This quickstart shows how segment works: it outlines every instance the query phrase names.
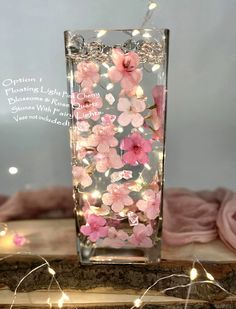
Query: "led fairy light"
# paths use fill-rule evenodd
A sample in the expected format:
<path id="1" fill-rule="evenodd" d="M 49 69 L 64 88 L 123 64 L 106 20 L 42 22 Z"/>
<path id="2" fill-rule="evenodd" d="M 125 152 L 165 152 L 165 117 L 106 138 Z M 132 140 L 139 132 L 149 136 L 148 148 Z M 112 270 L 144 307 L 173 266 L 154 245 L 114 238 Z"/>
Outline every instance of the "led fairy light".
<path id="1" fill-rule="evenodd" d="M 196 268 L 193 267 L 190 272 L 190 280 L 193 281 L 198 277 L 198 273 Z"/>
<path id="2" fill-rule="evenodd" d="M 89 161 L 85 158 L 81 161 L 84 161 L 82 162 L 86 164 L 89 165 Z"/>
<path id="3" fill-rule="evenodd" d="M 148 9 L 151 11 L 157 8 L 157 3 L 153 1 L 150 1 L 149 4 Z"/>
<path id="4" fill-rule="evenodd" d="M 101 194 L 98 190 L 94 190 L 91 195 L 93 197 L 91 198 L 97 199 L 101 198 Z"/>
<path id="5" fill-rule="evenodd" d="M 151 166 L 149 164 L 145 163 L 144 166 L 147 170 L 151 170 Z"/>
<path id="6" fill-rule="evenodd" d="M 103 36 L 107 33 L 107 30 L 102 29 L 104 30 L 99 30 L 97 34 L 97 38 L 101 38 Z"/>
<path id="7" fill-rule="evenodd" d="M 112 83 L 108 83 L 106 87 L 107 90 L 111 90 L 114 86 L 114 84 Z"/>
<path id="8" fill-rule="evenodd" d="M 104 62 L 101 64 L 107 69 L 109 69 L 110 68 L 108 64 Z"/>
<path id="9" fill-rule="evenodd" d="M 124 130 L 120 125 L 117 129 L 117 132 L 122 133 Z"/>
<path id="10" fill-rule="evenodd" d="M 141 33 L 140 32 L 140 31 L 136 29 L 132 31 L 132 36 L 136 36 Z"/>
<path id="11" fill-rule="evenodd" d="M 4 237 L 6 235 L 8 228 L 7 224 L 3 223 L 0 223 L 0 237 Z"/>
<path id="12" fill-rule="evenodd" d="M 145 34 L 141 35 L 145 38 L 151 38 L 151 34 L 150 33 L 146 31 L 146 32 L 143 33 Z"/>
<path id="13" fill-rule="evenodd" d="M 160 64 L 154 64 L 152 67 L 152 72 L 153 72 L 157 71 L 160 67 Z"/>
<path id="14" fill-rule="evenodd" d="M 143 88 L 139 85 L 138 87 L 137 85 L 136 94 L 137 98 L 142 98 L 144 94 Z"/>

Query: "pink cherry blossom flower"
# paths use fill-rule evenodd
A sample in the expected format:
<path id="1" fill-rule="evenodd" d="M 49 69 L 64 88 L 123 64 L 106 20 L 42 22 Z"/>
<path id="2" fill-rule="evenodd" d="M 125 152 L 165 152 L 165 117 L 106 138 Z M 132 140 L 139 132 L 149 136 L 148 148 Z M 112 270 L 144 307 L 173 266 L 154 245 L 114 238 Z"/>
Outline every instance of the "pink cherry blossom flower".
<path id="1" fill-rule="evenodd" d="M 122 184 L 110 184 L 109 186 L 108 184 L 107 190 L 108 192 L 103 194 L 102 199 L 103 203 L 106 205 L 111 206 L 112 210 L 115 212 L 119 212 L 123 210 L 125 206 L 129 206 L 133 204 L 133 200 L 132 199 L 129 195 L 130 191 L 127 187 Z"/>
<path id="2" fill-rule="evenodd" d="M 16 233 L 15 233 L 13 237 L 13 243 L 17 246 L 23 246 L 28 243 L 29 243 L 29 242 L 24 235 Z"/>
<path id="3" fill-rule="evenodd" d="M 148 189 L 150 190 L 146 190 L 143 194 L 143 200 L 139 200 L 136 205 L 139 210 L 143 211 L 148 219 L 152 220 L 158 217 L 158 216 L 160 212 L 160 192 L 157 193 L 152 190 Z"/>
<path id="4" fill-rule="evenodd" d="M 83 137 L 79 134 L 77 134 L 76 143 L 76 150 L 77 158 L 78 160 L 82 160 L 86 156 L 89 151 L 87 150 L 88 144 L 88 139 Z"/>
<path id="5" fill-rule="evenodd" d="M 92 130 L 93 132 L 94 133 L 90 135 L 89 140 L 89 145 L 95 147 L 97 147 L 97 151 L 101 153 L 104 153 L 109 151 L 109 147 L 115 147 L 118 145 L 118 141 L 114 136 L 116 132 L 115 129 L 114 125 L 105 125 L 107 126 L 101 125 L 95 125 Z"/>
<path id="6" fill-rule="evenodd" d="M 129 237 L 127 233 L 122 230 L 117 230 L 113 227 L 110 227 L 108 233 L 108 237 L 103 240 L 102 245 L 102 246 L 106 246 L 116 248 L 124 247 L 126 245 L 126 241 L 127 241 Z"/>
<path id="7" fill-rule="evenodd" d="M 163 117 L 163 115 L 165 108 L 165 87 L 162 85 L 156 85 L 152 90 L 152 94 L 154 101 L 156 105 L 157 111 L 158 116 L 161 118 Z"/>
<path id="8" fill-rule="evenodd" d="M 86 225 L 82 225 L 80 229 L 80 231 L 83 235 L 88 236 L 88 239 L 93 242 L 96 242 L 98 239 L 106 237 L 108 233 L 108 227 L 105 225 L 107 224 L 105 219 L 103 217 L 92 214 L 88 217 Z"/>
<path id="9" fill-rule="evenodd" d="M 120 156 L 119 156 L 114 148 L 110 148 L 108 152 L 104 153 L 99 153 L 95 156 L 96 164 L 96 168 L 98 172 L 102 173 L 106 172 L 109 168 L 120 169 L 122 166 L 123 168 L 123 163 Z"/>
<path id="10" fill-rule="evenodd" d="M 76 186 L 79 182 L 83 187 L 87 187 L 91 185 L 92 183 L 92 179 L 89 175 L 85 168 L 84 168 L 80 166 L 73 166 L 72 171 L 73 176 L 74 178 L 74 182 Z"/>
<path id="11" fill-rule="evenodd" d="M 112 59 L 115 66 L 112 66 L 108 71 L 108 75 L 111 81 L 114 83 L 120 82 L 122 87 L 125 92 L 129 92 L 136 88 L 137 86 L 140 82 L 142 78 L 142 70 L 137 68 L 140 62 L 139 57 L 136 53 L 131 51 L 125 54 L 122 50 L 118 48 L 114 48 L 112 52 Z"/>
<path id="12" fill-rule="evenodd" d="M 90 125 L 87 121 L 78 121 L 76 124 L 77 127 L 80 132 L 85 132 L 89 131 Z"/>
<path id="13" fill-rule="evenodd" d="M 144 111 L 146 107 L 144 100 L 138 99 L 135 97 L 131 97 L 131 99 L 125 98 L 121 98 L 119 99 L 117 108 L 118 110 L 123 112 L 118 118 L 118 123 L 122 126 L 126 126 L 131 123 L 134 127 L 139 127 L 143 125 L 144 119 L 142 115 L 140 113 Z"/>
<path id="14" fill-rule="evenodd" d="M 89 88 L 93 87 L 93 85 L 98 83 L 100 78 L 99 71 L 99 67 L 96 63 L 92 62 L 81 61 L 77 66 L 77 70 L 75 72 L 75 81 L 80 84 L 82 88 Z"/>
<path id="15" fill-rule="evenodd" d="M 102 118 L 101 116 L 102 123 L 105 125 L 110 125 L 116 120 L 116 116 L 114 115 L 109 114 L 105 114 Z"/>
<path id="16" fill-rule="evenodd" d="M 132 171 L 128 170 L 123 170 L 121 171 L 112 173 L 110 176 L 111 180 L 111 182 L 116 182 L 122 179 L 122 178 L 126 180 L 130 179 L 134 176 L 132 176 Z"/>
<path id="17" fill-rule="evenodd" d="M 153 233 L 153 230 L 150 224 L 146 226 L 143 224 L 139 224 L 133 227 L 133 233 L 130 237 L 129 241 L 132 245 L 145 248 L 149 248 L 153 246 L 153 245 L 152 241 L 150 237 Z"/>
<path id="18" fill-rule="evenodd" d="M 152 138 L 154 140 L 159 141 L 163 143 L 164 133 L 164 129 L 162 125 L 159 129 L 154 132 L 153 131 Z"/>
<path id="19" fill-rule="evenodd" d="M 151 142 L 150 141 L 143 138 L 138 132 L 134 132 L 129 136 L 124 138 L 121 142 L 120 148 L 123 150 L 126 150 L 126 152 L 123 156 L 123 161 L 128 164 L 133 165 L 137 165 L 138 163 L 143 164 L 148 163 L 149 159 L 147 153 L 151 152 L 152 148 Z"/>
<path id="20" fill-rule="evenodd" d="M 152 126 L 154 130 L 158 130 L 160 128 L 161 124 L 161 120 L 156 109 L 152 109 L 150 118 L 152 125 Z"/>
<path id="21" fill-rule="evenodd" d="M 101 113 L 97 110 L 102 107 L 103 103 L 101 98 L 98 93 L 94 93 L 88 88 L 84 88 L 80 93 L 76 92 L 73 93 L 71 97 L 71 103 L 75 108 L 73 112 L 74 117 L 78 120 L 85 120 L 90 118 L 95 121 L 99 119 Z"/>

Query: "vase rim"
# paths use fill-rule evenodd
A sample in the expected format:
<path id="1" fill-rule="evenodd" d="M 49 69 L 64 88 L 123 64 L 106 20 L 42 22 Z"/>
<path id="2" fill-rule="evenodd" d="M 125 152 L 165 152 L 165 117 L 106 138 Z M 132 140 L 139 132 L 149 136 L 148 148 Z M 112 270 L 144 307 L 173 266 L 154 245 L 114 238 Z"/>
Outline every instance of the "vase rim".
<path id="1" fill-rule="evenodd" d="M 168 32 L 171 31 L 167 28 L 158 28 L 155 27 L 151 28 L 117 28 L 111 29 L 113 28 L 106 29 L 108 28 L 85 29 L 65 30 L 64 31 L 65 34 L 71 32 L 80 32 L 89 31 L 98 32 L 103 30 L 108 32 L 119 31 L 135 31 L 133 30 L 141 31 L 145 31 L 149 32 L 156 31 Z"/>

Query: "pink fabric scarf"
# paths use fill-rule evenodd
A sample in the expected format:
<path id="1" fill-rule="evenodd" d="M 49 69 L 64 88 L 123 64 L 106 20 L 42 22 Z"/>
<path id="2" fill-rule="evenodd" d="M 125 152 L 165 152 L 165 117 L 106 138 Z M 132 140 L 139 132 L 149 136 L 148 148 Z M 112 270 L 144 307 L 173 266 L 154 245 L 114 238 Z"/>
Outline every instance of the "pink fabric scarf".
<path id="1" fill-rule="evenodd" d="M 201 191 L 195 192 L 190 190 L 179 188 L 173 188 L 165 190 L 164 201 L 163 240 L 166 245 L 175 246 L 183 245 L 195 242 L 205 243 L 214 240 L 219 236 L 226 245 L 232 249 L 236 250 L 236 194 L 229 190 L 222 188 L 217 189 L 214 191 Z"/>

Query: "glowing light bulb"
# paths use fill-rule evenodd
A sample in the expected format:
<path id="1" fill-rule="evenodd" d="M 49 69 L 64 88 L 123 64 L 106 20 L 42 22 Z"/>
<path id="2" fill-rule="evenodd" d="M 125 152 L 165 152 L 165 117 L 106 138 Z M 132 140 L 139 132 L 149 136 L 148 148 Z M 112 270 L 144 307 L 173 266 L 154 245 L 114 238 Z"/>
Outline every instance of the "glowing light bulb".
<path id="1" fill-rule="evenodd" d="M 6 234 L 8 229 L 7 224 L 3 223 L 0 223 L 0 237 L 4 237 Z"/>
<path id="2" fill-rule="evenodd" d="M 152 68 L 152 72 L 153 72 L 157 71 L 160 67 L 160 64 L 154 64 Z"/>
<path id="3" fill-rule="evenodd" d="M 107 32 L 106 30 L 100 30 L 97 34 L 97 38 L 99 38 L 105 35 Z"/>
<path id="4" fill-rule="evenodd" d="M 84 193 L 82 197 L 84 201 L 85 200 L 88 200 L 88 195 Z"/>
<path id="5" fill-rule="evenodd" d="M 96 199 L 97 198 L 101 198 L 101 194 L 98 190 L 94 190 L 96 191 L 93 191 L 91 195 L 92 197 L 92 198 Z"/>
<path id="6" fill-rule="evenodd" d="M 136 183 L 136 184 L 140 186 L 144 184 L 144 181 L 142 177 L 140 177 L 135 181 Z"/>
<path id="7" fill-rule="evenodd" d="M 135 308 L 140 308 L 142 305 L 142 300 L 140 298 L 136 298 L 138 299 L 135 299 L 133 303 L 134 303 Z"/>
<path id="8" fill-rule="evenodd" d="M 89 165 L 89 161 L 85 158 L 82 160 L 85 164 Z"/>
<path id="9" fill-rule="evenodd" d="M 117 132 L 121 133 L 125 130 L 123 128 L 119 126 L 117 129 Z"/>
<path id="10" fill-rule="evenodd" d="M 9 174 L 14 175 L 18 173 L 18 168 L 16 167 L 11 167 L 8 169 L 9 173 Z"/>
<path id="11" fill-rule="evenodd" d="M 151 168 L 149 164 L 145 163 L 144 165 L 146 169 L 151 170 Z"/>
<path id="12" fill-rule="evenodd" d="M 144 92 L 141 86 L 138 86 L 136 90 L 136 94 L 137 98 L 139 98 L 143 97 L 144 93 Z"/>
<path id="13" fill-rule="evenodd" d="M 197 278 L 198 274 L 197 269 L 196 268 L 192 268 L 190 272 L 190 277 L 191 281 L 195 280 Z"/>
<path id="14" fill-rule="evenodd" d="M 108 76 L 108 74 L 107 73 L 103 73 L 102 75 L 101 73 L 101 76 L 107 78 Z"/>
<path id="15" fill-rule="evenodd" d="M 209 280 L 214 281 L 216 280 L 214 278 L 210 273 L 206 272 L 206 275 Z"/>
<path id="16" fill-rule="evenodd" d="M 111 90 L 114 86 L 114 84 L 110 83 L 106 86 L 107 91 L 108 90 Z"/>
<path id="17" fill-rule="evenodd" d="M 149 5 L 148 9 L 151 10 L 155 9 L 157 7 L 157 3 L 153 2 L 152 1 Z"/>
<path id="18" fill-rule="evenodd" d="M 140 31 L 136 29 L 132 31 L 132 36 L 136 36 L 136 35 L 140 34 Z"/>
<path id="19" fill-rule="evenodd" d="M 104 63 L 101 64 L 107 69 L 109 69 L 110 68 L 108 64 L 104 62 Z"/>
<path id="20" fill-rule="evenodd" d="M 53 271 L 55 270 L 50 267 L 48 267 L 48 271 L 50 274 L 54 276 L 56 273 L 57 272 Z"/>
<path id="21" fill-rule="evenodd" d="M 145 32 L 143 35 L 144 38 L 151 38 L 151 34 L 149 32 Z"/>

